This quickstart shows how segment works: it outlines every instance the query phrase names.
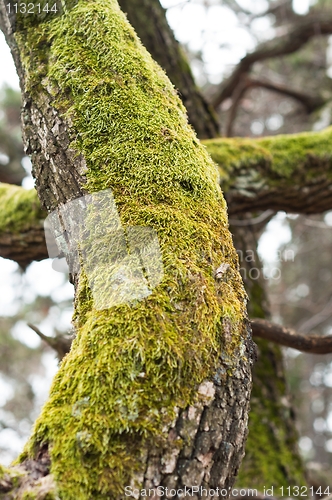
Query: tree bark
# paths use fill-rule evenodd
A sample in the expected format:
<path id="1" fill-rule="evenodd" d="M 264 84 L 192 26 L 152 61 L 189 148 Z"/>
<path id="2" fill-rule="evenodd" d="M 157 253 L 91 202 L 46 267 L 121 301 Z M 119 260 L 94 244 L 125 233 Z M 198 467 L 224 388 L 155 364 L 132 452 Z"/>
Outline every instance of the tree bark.
<path id="1" fill-rule="evenodd" d="M 47 252 L 43 222 L 47 213 L 40 209 L 40 204 L 35 190 L 28 191 L 22 188 L 15 186 L 0 183 L 0 253 L 1 257 L 12 259 L 24 268 L 34 260 L 41 260 L 47 257 Z"/>
<path id="2" fill-rule="evenodd" d="M 109 2 L 80 0 L 60 16 L 35 17 L 22 16 L 15 20 L 9 17 L 5 2 L 1 2 L 1 24 L 13 53 L 23 93 L 23 129 L 26 152 L 31 154 L 37 190 L 43 207 L 51 211 L 84 194 L 111 189 L 124 226 L 152 226 L 158 235 L 164 266 L 164 277 L 149 297 L 137 302 L 99 309 L 90 287 L 88 264 L 83 259 L 80 271 L 73 276 L 76 291 L 74 320 L 77 334 L 70 352 L 63 360 L 51 390 L 50 397 L 37 421 L 31 438 L 21 458 L 22 479 L 14 481 L 10 472 L 3 470 L 0 491 L 17 499 L 24 491 L 46 489 L 50 498 L 98 500 L 123 498 L 125 487 L 172 486 L 182 489 L 186 487 L 230 488 L 241 462 L 247 430 L 247 416 L 251 383 L 252 343 L 245 309 L 246 297 L 237 267 L 237 259 L 227 227 L 226 208 L 217 181 L 215 166 L 187 123 L 185 111 L 169 81 L 142 46 L 114 0 Z M 105 245 L 93 245 L 95 263 L 103 262 Z M 109 293 L 102 269 L 96 278 Z"/>

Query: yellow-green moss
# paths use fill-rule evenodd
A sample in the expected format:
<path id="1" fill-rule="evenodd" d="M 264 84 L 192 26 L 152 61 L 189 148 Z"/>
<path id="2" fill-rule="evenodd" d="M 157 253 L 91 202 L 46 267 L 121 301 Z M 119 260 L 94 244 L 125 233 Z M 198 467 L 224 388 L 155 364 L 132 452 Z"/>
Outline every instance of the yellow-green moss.
<path id="1" fill-rule="evenodd" d="M 47 90 L 51 90 L 56 108 L 70 118 L 75 139 L 71 146 L 84 155 L 88 168 L 85 189 L 91 193 L 111 187 L 123 226 L 152 226 L 158 234 L 164 266 L 164 278 L 150 296 L 135 305 L 127 304 L 100 311 L 94 309 L 93 298 L 83 269 L 79 282 L 75 304 L 75 324 L 78 332 L 71 351 L 63 361 L 53 384 L 50 397 L 39 418 L 23 458 L 30 454 L 43 442 L 49 442 L 53 473 L 59 486 L 61 500 L 110 500 L 120 495 L 133 472 L 141 467 L 140 454 L 149 441 L 158 442 L 162 427 L 173 419 L 175 406 L 182 408 L 194 402 L 198 383 L 213 376 L 221 354 L 230 369 L 238 361 L 241 343 L 246 333 L 243 329 L 246 297 L 238 270 L 238 262 L 227 225 L 226 207 L 219 187 L 216 167 L 188 125 L 184 109 L 170 82 L 142 46 L 114 0 L 81 0 L 68 14 L 26 29 L 16 34 L 27 76 L 27 91 L 37 102 Z M 223 279 L 216 280 L 213 273 L 223 263 L 230 264 Z M 223 318 L 232 326 L 232 338 L 225 341 L 223 333 Z"/>
<path id="2" fill-rule="evenodd" d="M 0 232 L 6 232 L 17 233 L 22 232 L 30 227 L 35 227 L 42 223 L 43 218 L 46 217 L 46 213 L 41 210 L 39 201 L 35 190 L 26 190 L 20 187 L 3 183 L 0 183 Z"/>
<path id="3" fill-rule="evenodd" d="M 32 491 L 27 491 L 23 493 L 23 494 L 20 498 L 20 500 L 60 500 L 58 496 L 54 493 L 48 493 L 44 494 L 37 491 L 36 492 Z"/>
<path id="4" fill-rule="evenodd" d="M 258 139 L 224 138 L 207 140 L 203 142 L 211 156 L 219 166 L 221 187 L 226 191 L 236 180 L 236 176 L 239 172 L 250 177 L 257 183 L 261 181 L 267 185 L 280 184 L 280 179 L 288 180 L 293 183 L 297 180 L 303 183 L 303 179 L 309 179 L 317 176 L 317 164 L 324 164 L 326 175 L 332 177 L 331 169 L 332 161 L 332 126 L 323 131 L 317 132 L 309 132 L 291 135 L 282 135 Z M 307 168 L 309 162 L 313 167 Z"/>

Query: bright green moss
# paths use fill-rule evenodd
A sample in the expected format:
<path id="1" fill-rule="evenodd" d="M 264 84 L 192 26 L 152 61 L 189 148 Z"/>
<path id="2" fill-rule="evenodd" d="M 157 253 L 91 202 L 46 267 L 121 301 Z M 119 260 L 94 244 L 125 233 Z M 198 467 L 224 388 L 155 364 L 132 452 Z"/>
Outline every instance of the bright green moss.
<path id="1" fill-rule="evenodd" d="M 81 274 L 75 301 L 75 322 L 77 334 L 71 351 L 63 361 L 52 387 L 50 398 L 37 422 L 26 451 L 31 455 L 41 442 L 49 442 L 52 461 L 52 470 L 60 489 L 61 500 L 107 500 L 118 498 L 134 472 L 141 469 L 140 455 L 149 442 L 158 443 L 162 427 L 173 419 L 175 406 L 182 408 L 194 402 L 198 384 L 214 374 L 221 352 L 228 361 L 228 370 L 237 363 L 243 338 L 247 334 L 243 330 L 246 297 L 238 269 L 238 261 L 227 225 L 226 207 L 218 183 L 217 171 L 205 148 L 200 145 L 187 121 L 184 109 L 168 79 L 143 48 L 114 0 L 81 1 L 66 15 L 31 28 L 16 35 L 27 74 L 27 91 L 38 102 L 47 90 L 52 89 L 55 107 L 71 118 L 74 141 L 72 146 L 84 155 L 88 167 L 86 189 L 91 193 L 111 187 L 123 226 L 152 226 L 158 234 L 164 264 L 164 278 L 149 297 L 133 305 L 126 304 L 106 310 L 96 310 L 84 270 Z M 222 279 L 216 281 L 214 273 L 222 263 L 230 264 Z M 232 338 L 225 343 L 223 328 L 225 318 L 232 327 Z"/>
<path id="2" fill-rule="evenodd" d="M 23 495 L 22 500 L 36 500 L 37 498 L 37 496 L 35 492 L 29 491 L 25 491 Z"/>
<path id="3" fill-rule="evenodd" d="M 42 223 L 42 219 L 47 215 L 41 210 L 39 201 L 35 190 L 26 190 L 20 187 L 3 183 L 0 183 L 0 232 L 7 232 L 15 233 L 22 232 L 30 227 L 33 227 Z"/>
<path id="4" fill-rule="evenodd" d="M 246 139 L 238 138 L 205 140 L 204 143 L 213 159 L 219 166 L 222 188 L 226 191 L 236 179 L 238 174 L 251 177 L 257 183 L 260 179 L 267 185 L 280 184 L 281 178 L 295 183 L 297 179 L 303 183 L 303 179 L 309 179 L 317 176 L 319 171 L 324 171 L 325 175 L 331 176 L 332 154 L 332 128 L 330 127 L 322 131 L 314 133 L 310 132 L 293 135 L 283 135 L 259 139 Z"/>
<path id="5" fill-rule="evenodd" d="M 326 160 L 326 166 L 331 166 L 332 158 L 332 127 L 329 127 L 323 131 L 312 133 L 306 133 L 284 136 L 279 136 L 258 140 L 259 145 L 269 150 L 273 158 L 271 168 L 273 172 L 286 177 L 291 178 L 295 172 L 305 171 L 306 178 L 314 177 L 316 173 L 314 167 L 309 173 L 305 167 L 309 159 Z"/>

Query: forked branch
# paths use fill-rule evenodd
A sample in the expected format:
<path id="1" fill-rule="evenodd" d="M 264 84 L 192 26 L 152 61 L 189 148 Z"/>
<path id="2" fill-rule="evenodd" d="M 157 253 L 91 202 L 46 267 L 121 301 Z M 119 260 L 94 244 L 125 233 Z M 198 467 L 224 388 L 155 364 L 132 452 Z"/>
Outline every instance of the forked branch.
<path id="1" fill-rule="evenodd" d="M 222 82 L 213 99 L 212 104 L 216 108 L 226 99 L 232 96 L 240 82 L 250 71 L 255 63 L 261 61 L 271 58 L 287 55 L 295 52 L 307 43 L 312 38 L 318 35 L 326 35 L 332 33 L 332 16 L 331 12 L 318 12 L 313 14 L 311 13 L 303 17 L 294 24 L 290 25 L 285 33 L 259 45 L 254 52 L 247 54 L 238 64 L 229 78 Z"/>

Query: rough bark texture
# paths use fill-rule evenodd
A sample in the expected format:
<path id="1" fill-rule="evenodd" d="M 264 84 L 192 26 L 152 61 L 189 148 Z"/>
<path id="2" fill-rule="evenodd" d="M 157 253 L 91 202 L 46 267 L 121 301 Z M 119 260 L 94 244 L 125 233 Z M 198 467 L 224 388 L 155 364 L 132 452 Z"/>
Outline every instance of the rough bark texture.
<path id="1" fill-rule="evenodd" d="M 199 391 L 204 397 L 203 401 L 180 412 L 174 427 L 169 431 L 167 447 L 160 449 L 149 449 L 143 481 L 143 488 L 147 490 L 161 486 L 166 493 L 166 488 L 180 490 L 184 488 L 193 489 L 191 497 L 196 498 L 220 498 L 217 488 L 225 490 L 224 496 L 228 496 L 239 467 L 238 457 L 244 455 L 244 443 L 247 436 L 247 423 L 248 401 L 251 385 L 251 378 L 246 365 L 242 363 L 230 379 L 222 369 L 217 372 L 213 383 L 206 383 L 201 386 Z M 244 385 L 245 391 L 238 389 L 239 383 Z M 150 498 L 158 498 L 157 492 Z"/>
<path id="2" fill-rule="evenodd" d="M 120 0 L 119 3 L 121 8 L 128 16 L 130 22 L 137 32 L 143 44 L 154 58 L 166 72 L 168 76 L 178 91 L 187 111 L 189 120 L 196 132 L 199 138 L 212 138 L 219 135 L 219 126 L 217 117 L 214 112 L 213 108 L 208 104 L 195 84 L 191 70 L 186 57 L 179 43 L 175 40 L 174 35 L 168 24 L 165 16 L 165 12 L 158 0 Z"/>
<path id="3" fill-rule="evenodd" d="M 85 193 L 112 189 L 123 226 L 152 226 L 157 232 L 164 262 L 164 278 L 150 296 L 140 302 L 99 310 L 95 306 L 84 261 L 80 273 L 76 275 L 75 317 L 76 337 L 55 378 L 50 395 L 20 461 L 23 465 L 38 462 L 41 450 L 50 450 L 50 472 L 54 476 L 61 500 L 104 500 L 123 498 L 124 486 L 177 481 L 178 487 L 203 485 L 225 487 L 232 484 L 243 454 L 250 387 L 250 368 L 253 354 L 245 307 L 246 297 L 238 270 L 236 254 L 227 227 L 226 207 L 218 186 L 215 166 L 187 124 L 185 111 L 168 79 L 143 48 L 114 1 L 81 1 L 65 14 L 44 20 L 22 16 L 16 23 L 15 34 L 6 13 L 5 2 L 1 2 L 2 26 L 13 51 L 22 87 L 24 107 L 23 122 L 25 145 L 32 158 L 37 190 L 43 206 L 50 210 Z M 56 498 L 53 482 L 47 498 Z M 98 277 L 104 279 L 102 270 Z"/>
<path id="4" fill-rule="evenodd" d="M 39 229 L 30 228 L 25 231 L 22 231 L 18 233 L 6 232 L 0 234 L 0 255 L 4 258 L 10 259 L 16 262 L 24 269 L 33 261 L 39 261 L 48 257 L 45 241 L 45 236 L 43 227 L 37 228 Z"/>

